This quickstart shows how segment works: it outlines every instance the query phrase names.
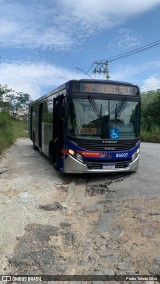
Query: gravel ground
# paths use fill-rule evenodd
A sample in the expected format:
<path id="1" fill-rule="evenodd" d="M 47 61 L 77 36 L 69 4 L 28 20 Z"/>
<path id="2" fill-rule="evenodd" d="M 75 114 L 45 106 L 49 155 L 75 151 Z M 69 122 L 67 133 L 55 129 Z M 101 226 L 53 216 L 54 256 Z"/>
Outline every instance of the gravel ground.
<path id="1" fill-rule="evenodd" d="M 91 177 L 87 175 L 64 175 L 54 169 L 43 155 L 33 150 L 29 139 L 18 139 L 16 143 L 3 154 L 0 160 L 0 227 L 1 231 L 0 246 L 0 274 L 53 275 L 126 275 L 160 275 L 160 250 L 159 246 L 160 226 L 160 198 L 154 196 L 128 199 L 116 197 L 122 195 L 121 191 L 126 181 L 135 175 L 123 174 Z M 141 283 L 153 283 L 158 281 L 141 281 Z M 111 281 L 107 283 L 125 283 L 121 281 Z M 138 281 L 129 281 L 134 284 Z"/>

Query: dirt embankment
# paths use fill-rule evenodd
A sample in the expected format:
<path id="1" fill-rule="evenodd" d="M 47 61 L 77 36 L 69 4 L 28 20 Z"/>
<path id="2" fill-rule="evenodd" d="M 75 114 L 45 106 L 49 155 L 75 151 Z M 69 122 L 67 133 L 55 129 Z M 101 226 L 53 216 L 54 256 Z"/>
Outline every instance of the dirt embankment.
<path id="1" fill-rule="evenodd" d="M 54 170 L 47 160 L 39 152 L 33 151 L 29 139 L 19 139 L 15 145 L 8 149 L 0 159 L 0 213 L 1 218 L 0 227 L 1 231 L 0 248 L 0 260 L 1 274 L 52 274 L 105 275 L 137 274 L 142 275 L 160 275 L 160 251 L 159 247 L 160 225 L 160 198 L 122 199 L 116 199 L 117 194 L 120 194 L 119 184 L 130 178 L 130 174 L 123 174 L 103 176 L 97 176 L 96 181 L 90 176 L 64 175 Z"/>

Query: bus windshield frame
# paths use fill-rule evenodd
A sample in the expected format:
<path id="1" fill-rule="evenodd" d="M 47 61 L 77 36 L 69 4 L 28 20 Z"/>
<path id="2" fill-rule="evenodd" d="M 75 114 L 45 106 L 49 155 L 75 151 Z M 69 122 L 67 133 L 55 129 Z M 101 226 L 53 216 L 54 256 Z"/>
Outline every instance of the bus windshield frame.
<path id="1" fill-rule="evenodd" d="M 67 135 L 71 137 L 83 139 L 94 139 L 99 140 L 103 139 L 116 140 L 126 140 L 137 139 L 140 134 L 140 100 L 134 96 L 130 96 L 104 95 L 98 94 L 100 95 L 86 94 L 81 93 L 72 96 L 69 101 L 68 107 L 67 130 Z"/>

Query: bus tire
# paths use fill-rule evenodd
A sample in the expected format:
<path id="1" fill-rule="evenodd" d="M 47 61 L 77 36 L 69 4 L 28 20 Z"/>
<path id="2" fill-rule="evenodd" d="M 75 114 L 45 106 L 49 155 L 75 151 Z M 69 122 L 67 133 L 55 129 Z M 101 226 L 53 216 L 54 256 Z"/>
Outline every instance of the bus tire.
<path id="1" fill-rule="evenodd" d="M 33 132 L 33 149 L 37 151 L 38 149 L 38 148 L 35 144 L 35 136 Z"/>
<path id="2" fill-rule="evenodd" d="M 54 163 L 53 150 L 53 146 L 52 142 L 50 142 L 49 147 L 49 160 L 50 164 L 53 164 Z"/>
<path id="3" fill-rule="evenodd" d="M 54 163 L 54 168 L 55 170 L 60 171 L 60 170 L 57 165 L 58 164 Z"/>

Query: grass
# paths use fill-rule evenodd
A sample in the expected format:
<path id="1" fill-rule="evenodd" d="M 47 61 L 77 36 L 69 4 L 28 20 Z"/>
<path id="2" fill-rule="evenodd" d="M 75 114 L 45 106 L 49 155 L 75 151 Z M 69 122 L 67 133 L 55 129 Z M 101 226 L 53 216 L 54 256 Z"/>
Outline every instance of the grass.
<path id="1" fill-rule="evenodd" d="M 17 138 L 24 137 L 28 137 L 28 134 L 27 121 L 13 120 L 12 124 L 13 126 L 13 132 L 14 142 Z"/>
<path id="2" fill-rule="evenodd" d="M 10 115 L 5 111 L 1 111 L 0 114 L 0 153 L 2 153 L 2 151 L 13 143 L 14 141 L 13 133 L 12 128 L 12 120 Z"/>
<path id="3" fill-rule="evenodd" d="M 27 122 L 18 120 L 10 116 L 8 112 L 4 111 L 1 111 L 0 114 L 0 154 L 8 147 L 13 144 L 16 140 L 17 138 L 22 137 L 26 137 L 28 136 L 27 131 Z"/>

